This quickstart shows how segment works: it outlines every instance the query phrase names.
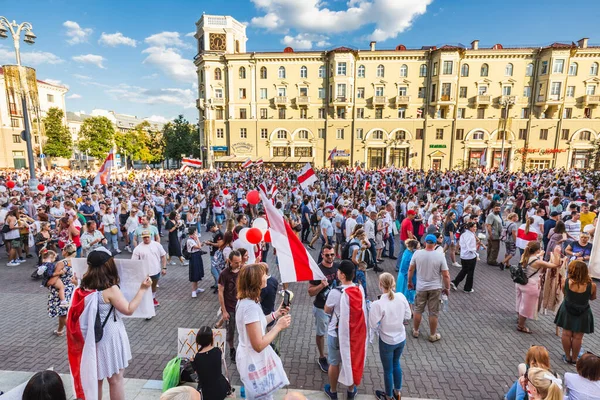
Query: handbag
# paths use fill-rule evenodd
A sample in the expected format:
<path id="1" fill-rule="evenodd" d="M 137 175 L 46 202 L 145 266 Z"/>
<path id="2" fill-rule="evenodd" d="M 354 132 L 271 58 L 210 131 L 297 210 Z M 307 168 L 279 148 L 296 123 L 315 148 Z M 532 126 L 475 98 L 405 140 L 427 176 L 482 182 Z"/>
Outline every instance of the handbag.
<path id="1" fill-rule="evenodd" d="M 241 380 L 245 388 L 247 398 L 252 399 L 263 399 L 282 387 L 288 385 L 289 381 L 284 370 L 280 359 L 271 346 L 267 346 L 264 350 L 258 353 L 251 349 L 247 350 L 243 357 L 238 357 L 238 369 Z"/>
<path id="2" fill-rule="evenodd" d="M 528 279 L 532 277 L 538 273 L 540 269 L 537 270 L 532 274 L 528 277 L 525 272 L 525 268 L 522 267 L 520 263 L 517 265 L 510 266 L 509 270 L 511 275 L 513 282 L 521 285 L 525 285 L 528 283 Z M 534 261 L 531 261 L 526 265 L 528 266 Z"/>
<path id="3" fill-rule="evenodd" d="M 113 235 L 116 235 L 118 232 L 118 230 L 116 226 L 114 226 L 110 229 L 110 233 Z"/>

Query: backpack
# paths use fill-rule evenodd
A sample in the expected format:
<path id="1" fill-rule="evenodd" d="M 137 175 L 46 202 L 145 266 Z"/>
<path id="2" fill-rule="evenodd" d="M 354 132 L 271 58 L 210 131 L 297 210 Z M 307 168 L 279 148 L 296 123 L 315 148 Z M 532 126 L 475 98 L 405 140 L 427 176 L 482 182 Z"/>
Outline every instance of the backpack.
<path id="1" fill-rule="evenodd" d="M 190 260 L 191 255 L 188 249 L 187 242 L 188 242 L 187 240 L 183 243 L 182 250 L 182 255 L 186 260 Z"/>
<path id="2" fill-rule="evenodd" d="M 343 260 L 351 260 L 352 254 L 352 247 L 355 246 L 360 246 L 361 245 L 353 240 L 351 240 L 344 244 L 344 245 L 342 249 L 341 258 Z"/>
<path id="3" fill-rule="evenodd" d="M 521 285 L 525 285 L 528 283 L 528 279 L 535 275 L 539 272 L 541 267 L 528 277 L 525 272 L 525 268 L 522 267 L 521 263 L 517 264 L 519 265 L 514 266 L 510 266 L 510 270 L 511 278 L 514 282 Z M 533 262 L 537 260 L 533 260 L 526 265 L 529 266 Z"/>
<path id="4" fill-rule="evenodd" d="M 507 241 L 509 237 L 512 237 L 512 233 L 513 229 L 507 229 L 512 225 L 515 223 L 511 222 L 506 226 L 504 226 L 501 232 L 500 239 L 502 241 Z"/>

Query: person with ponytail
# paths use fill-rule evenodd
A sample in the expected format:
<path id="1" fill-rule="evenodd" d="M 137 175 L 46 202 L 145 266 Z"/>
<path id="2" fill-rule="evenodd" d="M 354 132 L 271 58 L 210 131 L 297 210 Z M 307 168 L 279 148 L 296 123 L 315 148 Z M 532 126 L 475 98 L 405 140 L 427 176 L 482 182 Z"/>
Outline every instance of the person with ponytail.
<path id="1" fill-rule="evenodd" d="M 214 341 L 212 329 L 208 326 L 203 326 L 198 331 L 196 338 L 196 342 L 199 348 L 198 352 L 194 357 L 192 361 L 192 366 L 198 377 L 198 391 L 202 392 L 203 398 L 208 399 L 223 400 L 233 392 L 229 382 L 222 373 L 222 352 L 220 348 L 214 346 Z"/>
<path id="2" fill-rule="evenodd" d="M 540 278 L 545 268 L 559 268 L 561 264 L 554 264 L 543 260 L 544 253 L 542 249 L 539 241 L 531 241 L 526 246 L 520 261 L 521 269 L 522 267 L 528 279 L 525 285 L 515 283 L 516 291 L 516 310 L 518 314 L 517 331 L 530 334 L 533 332 L 525 326 L 526 319 L 536 319 L 540 292 Z"/>
<path id="3" fill-rule="evenodd" d="M 517 237 L 515 243 L 517 248 L 519 249 L 520 255 L 523 255 L 524 251 L 526 247 L 529 242 L 533 242 L 538 240 L 538 234 L 532 229 L 532 225 L 534 221 L 533 217 L 527 217 L 526 222 L 518 227 L 517 233 Z"/>
<path id="4" fill-rule="evenodd" d="M 563 400 L 562 381 L 547 370 L 542 368 L 532 367 L 527 372 L 525 376 L 526 388 L 529 400 Z"/>
<path id="5" fill-rule="evenodd" d="M 401 293 L 395 293 L 396 285 L 394 277 L 388 272 L 379 275 L 379 287 L 382 294 L 379 300 L 372 303 L 369 314 L 369 325 L 377 328 L 379 336 L 379 352 L 384 371 L 384 379 L 385 391 L 375 390 L 376 397 L 381 400 L 399 399 L 402 387 L 402 372 L 400 360 L 406 341 L 406 334 L 403 321 L 411 318 L 411 311 L 406 297 Z"/>

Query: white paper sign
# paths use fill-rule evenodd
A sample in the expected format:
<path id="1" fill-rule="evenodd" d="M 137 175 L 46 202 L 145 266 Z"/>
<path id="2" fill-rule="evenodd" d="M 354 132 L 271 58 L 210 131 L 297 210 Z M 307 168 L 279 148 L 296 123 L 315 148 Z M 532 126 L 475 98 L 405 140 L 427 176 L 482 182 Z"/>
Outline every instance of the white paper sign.
<path id="1" fill-rule="evenodd" d="M 114 259 L 120 278 L 120 289 L 126 299 L 130 301 L 134 298 L 138 291 L 141 284 L 149 274 L 149 269 L 148 264 L 138 260 Z M 129 318 L 150 318 L 156 315 L 152 297 L 153 296 L 150 288 L 145 291 L 140 304 L 134 313 Z M 79 281 L 87 271 L 88 266 L 86 258 L 72 258 L 71 263 L 74 271 Z M 122 317 L 128 318 L 127 315 Z"/>
<path id="2" fill-rule="evenodd" d="M 192 358 L 199 351 L 199 347 L 196 343 L 196 336 L 199 329 L 178 328 L 178 357 Z M 221 349 L 223 360 L 225 357 L 226 329 L 212 329 L 214 341 L 212 345 Z"/>

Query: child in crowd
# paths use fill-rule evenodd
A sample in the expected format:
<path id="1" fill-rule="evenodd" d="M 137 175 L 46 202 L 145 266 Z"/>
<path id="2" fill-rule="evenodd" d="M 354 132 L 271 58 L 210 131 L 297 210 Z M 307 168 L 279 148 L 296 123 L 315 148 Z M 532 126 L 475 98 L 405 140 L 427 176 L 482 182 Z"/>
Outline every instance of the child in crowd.
<path id="1" fill-rule="evenodd" d="M 48 287 L 52 286 L 57 290 L 60 301 L 60 307 L 68 307 L 68 303 L 65 298 L 65 287 L 62 281 L 59 277 L 64 273 L 64 263 L 61 263 L 57 269 L 55 261 L 57 257 L 57 253 L 51 250 L 43 249 L 40 253 L 40 258 L 42 259 L 42 263 L 38 269 L 38 275 L 43 276 L 42 285 Z"/>
<path id="2" fill-rule="evenodd" d="M 364 260 L 358 263 L 358 268 L 356 272 L 356 281 L 363 287 L 365 295 L 365 298 L 367 298 L 367 287 L 366 276 L 367 264 Z"/>

